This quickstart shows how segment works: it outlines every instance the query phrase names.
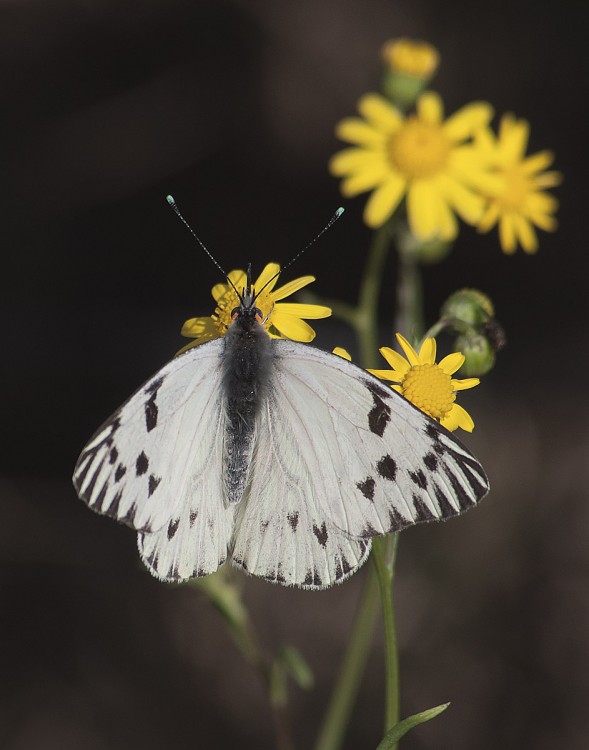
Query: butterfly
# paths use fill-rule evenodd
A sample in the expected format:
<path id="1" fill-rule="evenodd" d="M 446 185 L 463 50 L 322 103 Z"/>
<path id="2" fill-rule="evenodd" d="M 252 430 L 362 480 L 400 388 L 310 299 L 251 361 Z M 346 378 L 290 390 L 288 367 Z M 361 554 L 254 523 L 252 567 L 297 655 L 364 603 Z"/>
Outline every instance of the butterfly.
<path id="1" fill-rule="evenodd" d="M 446 519 L 474 506 L 488 491 L 489 484 L 482 466 L 452 434 L 365 370 L 340 357 L 305 344 L 268 336 L 254 290 L 248 279 L 225 336 L 199 345 L 175 357 L 135 392 L 95 433 L 78 458 L 73 480 L 78 493 L 90 508 L 136 529 L 140 556 L 151 573 L 163 581 L 176 582 L 213 573 L 227 561 L 248 573 L 272 582 L 320 590 L 347 579 L 368 559 L 372 538 L 422 522 Z"/>

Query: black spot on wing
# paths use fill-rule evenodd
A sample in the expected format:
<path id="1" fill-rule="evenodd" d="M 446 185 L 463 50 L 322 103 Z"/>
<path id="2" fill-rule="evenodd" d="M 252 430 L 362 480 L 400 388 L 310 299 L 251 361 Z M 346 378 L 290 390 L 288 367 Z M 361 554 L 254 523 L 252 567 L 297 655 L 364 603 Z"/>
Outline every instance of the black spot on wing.
<path id="1" fill-rule="evenodd" d="M 418 521 L 426 521 L 437 520 L 437 517 L 432 511 L 420 495 L 414 493 L 412 498 L 416 513 Z"/>
<path id="2" fill-rule="evenodd" d="M 151 474 L 149 478 L 148 485 L 148 497 L 151 497 L 157 488 L 161 481 L 161 477 L 156 477 L 155 475 Z"/>
<path id="3" fill-rule="evenodd" d="M 372 385 L 372 381 L 364 381 L 372 392 L 373 400 L 373 406 L 368 415 L 368 425 L 371 432 L 382 437 L 387 426 L 391 418 L 391 411 L 388 405 L 379 394 L 378 389 Z"/>
<path id="4" fill-rule="evenodd" d="M 114 478 L 115 482 L 119 482 L 126 473 L 127 469 L 122 463 L 119 463 L 115 472 Z"/>
<path id="5" fill-rule="evenodd" d="M 317 571 L 318 570 L 308 570 L 306 576 L 304 580 L 303 585 L 310 586 L 323 586 L 322 580 Z"/>
<path id="6" fill-rule="evenodd" d="M 104 458 L 100 463 L 93 475 L 88 485 L 84 491 L 84 497 L 91 501 L 95 486 L 104 464 Z"/>
<path id="7" fill-rule="evenodd" d="M 93 507 L 97 512 L 101 512 L 103 503 L 109 486 L 108 480 L 104 482 L 104 483 L 101 489 L 94 502 Z"/>
<path id="8" fill-rule="evenodd" d="M 443 518 L 444 517 L 448 517 L 456 515 L 459 511 L 451 504 L 445 492 L 434 482 L 434 492 Z"/>
<path id="9" fill-rule="evenodd" d="M 164 381 L 164 377 L 162 376 L 153 381 L 145 390 L 146 393 L 153 394 L 157 393 Z"/>
<path id="10" fill-rule="evenodd" d="M 178 518 L 170 521 L 168 527 L 167 532 L 167 536 L 168 540 L 172 540 L 178 530 L 180 519 Z"/>
<path id="11" fill-rule="evenodd" d="M 408 472 L 410 477 L 414 484 L 418 486 L 421 489 L 427 489 L 427 477 L 422 469 L 418 469 L 418 470 L 414 472 L 410 471 Z"/>
<path id="12" fill-rule="evenodd" d="M 428 470 L 432 472 L 437 470 L 439 459 L 435 454 L 430 452 L 424 456 L 423 460 L 425 465 Z"/>
<path id="13" fill-rule="evenodd" d="M 363 538 L 371 538 L 378 535 L 380 532 L 375 529 L 368 521 L 359 535 Z"/>
<path id="14" fill-rule="evenodd" d="M 192 528 L 198 516 L 198 510 L 194 510 L 190 512 L 189 520 L 190 528 Z"/>
<path id="15" fill-rule="evenodd" d="M 149 467 L 149 460 L 143 450 L 138 456 L 136 460 L 136 476 L 140 476 L 146 473 Z"/>
<path id="16" fill-rule="evenodd" d="M 363 481 L 355 484 L 362 493 L 367 500 L 374 501 L 375 481 L 372 477 L 368 477 Z"/>
<path id="17" fill-rule="evenodd" d="M 146 428 L 148 432 L 152 431 L 157 425 L 158 415 L 158 408 L 155 400 L 157 395 L 156 391 L 145 404 L 145 412 Z"/>
<path id="18" fill-rule="evenodd" d="M 392 481 L 394 481 L 396 477 L 397 469 L 397 465 L 394 459 L 390 455 L 386 455 L 381 458 L 377 464 L 377 470 L 380 476 L 385 479 Z"/>
<path id="19" fill-rule="evenodd" d="M 413 522 L 405 518 L 397 509 L 393 507 L 389 507 L 388 510 L 389 515 L 390 531 L 398 531 L 412 524 Z"/>
<path id="20" fill-rule="evenodd" d="M 133 527 L 137 510 L 137 506 L 136 503 L 132 503 L 124 517 L 118 518 L 121 522 L 132 527 Z"/>
<path id="21" fill-rule="evenodd" d="M 297 528 L 299 520 L 299 512 L 295 511 L 295 512 L 287 514 L 287 519 L 291 528 L 293 532 L 295 532 Z"/>
<path id="22" fill-rule="evenodd" d="M 447 467 L 445 467 L 445 472 L 452 487 L 454 494 L 458 501 L 461 510 L 466 510 L 474 504 L 474 500 L 471 495 L 467 492 L 465 487 L 459 480 L 457 476 Z"/>
<path id="23" fill-rule="evenodd" d="M 321 526 L 313 525 L 313 531 L 320 545 L 324 548 L 326 547 L 328 539 L 328 534 L 325 522 L 323 522 Z"/>
<path id="24" fill-rule="evenodd" d="M 120 489 L 115 495 L 107 511 L 105 512 L 109 515 L 117 518 L 119 510 L 120 502 L 123 493 Z"/>
<path id="25" fill-rule="evenodd" d="M 109 459 L 109 463 L 112 465 L 116 463 L 118 456 L 118 452 L 116 447 L 113 447 L 110 452 Z"/>

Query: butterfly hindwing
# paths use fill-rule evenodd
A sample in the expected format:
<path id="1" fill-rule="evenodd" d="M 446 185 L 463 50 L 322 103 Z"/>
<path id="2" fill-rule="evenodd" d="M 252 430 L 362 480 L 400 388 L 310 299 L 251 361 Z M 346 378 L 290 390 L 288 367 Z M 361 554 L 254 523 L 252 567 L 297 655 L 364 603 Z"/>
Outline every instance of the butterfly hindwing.
<path id="1" fill-rule="evenodd" d="M 366 538 L 398 530 L 421 521 L 440 520 L 460 513 L 480 500 L 488 492 L 488 481 L 481 466 L 467 449 L 450 433 L 380 381 L 346 360 L 311 347 L 288 341 L 276 341 L 274 389 L 281 395 L 276 401 L 280 420 L 290 422 L 303 462 L 313 473 L 313 490 L 326 520 L 351 537 Z"/>
<path id="2" fill-rule="evenodd" d="M 232 562 L 249 573 L 273 582 L 313 589 L 321 589 L 345 580 L 366 560 L 370 549 L 370 540 L 353 539 L 340 531 L 324 513 L 317 490 L 317 473 L 319 466 L 309 461 L 302 451 L 292 424 L 289 419 L 292 415 L 284 407 L 281 394 L 271 390 L 258 422 L 250 485 L 238 511 L 232 557 Z"/>

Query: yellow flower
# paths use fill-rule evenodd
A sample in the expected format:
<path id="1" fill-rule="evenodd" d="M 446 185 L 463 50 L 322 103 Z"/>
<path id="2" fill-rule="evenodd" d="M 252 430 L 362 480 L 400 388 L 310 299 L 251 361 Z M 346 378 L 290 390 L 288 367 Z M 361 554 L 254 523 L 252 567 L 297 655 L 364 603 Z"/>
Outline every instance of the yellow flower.
<path id="1" fill-rule="evenodd" d="M 448 241 L 456 237 L 459 228 L 453 211 L 473 225 L 482 217 L 485 202 L 479 191 L 496 189 L 496 179 L 490 174 L 480 149 L 472 141 L 473 134 L 488 123 L 492 115 L 492 106 L 483 102 L 469 104 L 443 122 L 443 103 L 437 94 L 428 91 L 417 99 L 416 114 L 405 117 L 379 94 L 367 94 L 359 100 L 358 109 L 363 118 L 346 118 L 339 123 L 336 130 L 338 137 L 355 145 L 334 155 L 329 164 L 331 173 L 344 179 L 341 185 L 342 195 L 350 197 L 366 191 L 372 191 L 365 208 L 364 219 L 368 227 L 380 227 L 395 211 L 402 199 L 406 196 L 408 219 L 412 232 L 421 240 L 437 237 Z"/>
<path id="2" fill-rule="evenodd" d="M 406 358 L 390 348 L 384 347 L 379 350 L 391 367 L 391 370 L 368 370 L 380 379 L 399 384 L 391 387 L 428 415 L 437 420 L 447 429 L 453 431 L 460 427 L 470 433 L 474 427 L 473 420 L 463 407 L 455 403 L 456 392 L 474 387 L 480 383 L 479 378 L 455 379 L 451 377 L 464 363 L 464 355 L 458 352 L 448 355 L 436 364 L 436 342 L 434 338 L 426 338 L 418 353 L 401 334 L 397 333 L 396 337 L 405 354 Z"/>
<path id="3" fill-rule="evenodd" d="M 500 243 L 504 253 L 513 254 L 519 242 L 526 253 L 535 253 L 539 245 L 533 225 L 547 231 L 556 231 L 557 222 L 553 215 L 559 206 L 557 200 L 543 189 L 558 185 L 563 180 L 560 172 L 544 170 L 553 163 L 554 155 L 549 151 L 543 151 L 525 158 L 529 135 L 529 122 L 517 119 L 510 113 L 502 117 L 497 140 L 489 129 L 482 130 L 477 136 L 478 143 L 489 155 L 491 162 L 502 181 L 500 189 L 490 193 L 488 206 L 478 225 L 479 232 L 487 232 L 498 222 Z"/>
<path id="4" fill-rule="evenodd" d="M 393 71 L 420 78 L 431 78 L 438 67 L 439 61 L 439 54 L 435 47 L 425 42 L 406 38 L 398 38 L 387 42 L 383 45 L 381 53 L 383 61 Z"/>
<path id="5" fill-rule="evenodd" d="M 279 302 L 315 280 L 314 276 L 305 276 L 294 280 L 274 290 L 281 267 L 275 263 L 268 263 L 253 285 L 254 290 L 261 290 L 256 300 L 257 307 L 261 310 L 265 329 L 272 338 L 286 338 L 297 341 L 310 342 L 315 338 L 315 331 L 303 319 L 319 319 L 331 316 L 331 309 L 321 305 Z M 238 296 L 229 283 L 218 283 L 212 289 L 212 295 L 216 303 L 216 310 L 211 316 L 188 319 L 184 324 L 181 331 L 182 336 L 198 339 L 181 349 L 179 353 L 206 341 L 224 336 L 231 321 L 231 313 L 239 304 Z M 242 291 L 248 282 L 246 272 L 242 270 L 232 270 L 227 276 L 238 291 Z"/>

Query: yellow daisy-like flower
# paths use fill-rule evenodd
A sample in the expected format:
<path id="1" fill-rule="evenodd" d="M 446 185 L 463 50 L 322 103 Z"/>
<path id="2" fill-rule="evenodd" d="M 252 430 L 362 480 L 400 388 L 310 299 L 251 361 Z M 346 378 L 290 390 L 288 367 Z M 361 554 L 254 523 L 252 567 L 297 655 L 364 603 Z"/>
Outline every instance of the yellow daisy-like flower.
<path id="1" fill-rule="evenodd" d="M 423 343 L 418 354 L 402 335 L 397 332 L 396 337 L 405 354 L 406 358 L 390 348 L 384 347 L 379 350 L 392 369 L 368 371 L 378 378 L 395 383 L 392 387 L 425 413 L 437 420 L 446 428 L 452 431 L 461 428 L 470 433 L 474 427 L 473 420 L 465 409 L 456 403 L 456 392 L 474 387 L 480 383 L 479 378 L 455 379 L 451 377 L 462 365 L 465 359 L 463 353 L 457 352 L 448 355 L 436 364 L 436 342 L 434 338 L 427 338 Z"/>
<path id="2" fill-rule="evenodd" d="M 341 121 L 335 130 L 338 137 L 355 145 L 334 155 L 328 165 L 332 174 L 344 178 L 340 187 L 344 196 L 350 197 L 366 191 L 372 191 L 365 208 L 364 219 L 368 227 L 380 227 L 395 211 L 402 199 L 406 196 L 408 219 L 412 232 L 421 240 L 437 237 L 447 241 L 455 238 L 459 229 L 454 211 L 466 222 L 474 224 L 481 218 L 486 203 L 480 192 L 496 189 L 497 179 L 490 174 L 488 165 L 481 150 L 472 140 L 476 131 L 488 124 L 493 112 L 489 104 L 482 102 L 470 103 L 443 122 L 443 105 L 439 95 L 427 91 L 417 99 L 416 114 L 405 117 L 382 96 L 372 93 L 361 98 L 357 107 L 363 118 L 348 118 Z"/>
<path id="3" fill-rule="evenodd" d="M 558 223 L 552 214 L 558 209 L 558 201 L 544 190 L 562 183 L 562 174 L 555 171 L 543 171 L 553 163 L 554 155 L 548 150 L 525 157 L 529 136 L 529 123 L 525 120 L 518 120 L 510 113 L 501 119 L 498 138 L 487 128 L 477 133 L 477 142 L 488 154 L 502 182 L 500 189 L 490 193 L 488 205 L 478 224 L 478 230 L 485 233 L 498 223 L 500 243 L 504 253 L 513 254 L 519 242 L 526 253 L 535 253 L 539 247 L 534 225 L 546 231 L 555 231 Z"/>
<path id="4" fill-rule="evenodd" d="M 316 277 L 310 276 L 300 277 L 274 290 L 281 267 L 275 263 L 268 263 L 253 285 L 254 290 L 262 290 L 256 300 L 257 307 L 261 310 L 265 329 L 272 338 L 284 338 L 307 343 L 315 338 L 315 330 L 303 319 L 319 319 L 331 316 L 331 309 L 321 305 L 279 302 L 314 281 Z M 197 339 L 181 349 L 179 353 L 206 341 L 224 336 L 231 321 L 231 313 L 239 304 L 239 298 L 230 283 L 218 283 L 212 289 L 212 295 L 216 303 L 216 310 L 211 316 L 188 319 L 184 324 L 181 331 L 182 336 Z M 242 270 L 232 270 L 227 276 L 238 291 L 242 291 L 247 285 L 247 273 Z"/>

